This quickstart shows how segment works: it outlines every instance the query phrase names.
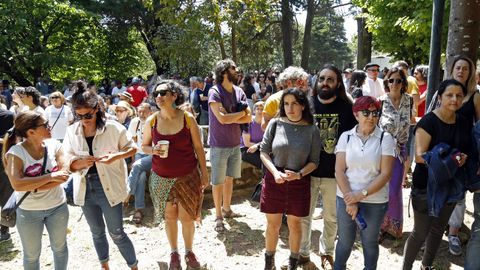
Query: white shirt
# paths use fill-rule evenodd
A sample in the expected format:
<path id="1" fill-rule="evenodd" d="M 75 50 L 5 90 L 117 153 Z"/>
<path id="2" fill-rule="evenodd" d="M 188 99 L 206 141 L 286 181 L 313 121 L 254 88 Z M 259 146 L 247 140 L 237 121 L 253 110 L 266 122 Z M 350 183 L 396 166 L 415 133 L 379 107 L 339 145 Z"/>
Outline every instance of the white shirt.
<path id="1" fill-rule="evenodd" d="M 380 146 L 380 139 L 382 135 L 382 130 L 377 126 L 364 145 L 356 131 L 358 125 L 352 129 L 343 133 L 340 137 L 334 153 L 345 152 L 346 164 L 346 176 L 352 191 L 360 191 L 366 188 L 380 173 L 381 156 L 395 156 L 395 142 L 393 137 L 388 132 L 384 132 L 382 141 Z M 383 203 L 388 201 L 389 193 L 389 185 L 385 184 L 378 192 L 370 195 L 360 202 L 370 203 Z M 343 198 L 343 193 L 337 185 L 337 196 Z"/>
<path id="2" fill-rule="evenodd" d="M 113 103 L 116 104 L 119 102 L 119 97 L 117 96 L 123 93 L 127 90 L 127 87 L 123 86 L 120 88 L 118 88 L 117 86 L 112 89 L 112 96 L 114 97 L 113 99 Z"/>
<path id="3" fill-rule="evenodd" d="M 129 125 L 128 130 L 130 136 L 132 137 L 136 137 L 136 141 L 137 151 L 138 154 L 144 154 L 144 153 L 141 149 L 141 147 L 143 139 L 143 130 L 145 125 L 145 121 L 140 121 L 142 120 L 138 117 L 134 117 L 136 118 L 132 119 Z"/>
<path id="4" fill-rule="evenodd" d="M 257 95 L 261 92 L 260 86 L 258 82 L 255 81 L 253 84 L 253 86 Z"/>
<path id="5" fill-rule="evenodd" d="M 53 105 L 49 105 L 45 110 L 47 117 L 48 122 L 51 130 L 52 137 L 59 140 L 63 140 L 65 136 L 66 130 L 69 125 L 74 119 L 72 111 L 69 106 L 64 105 L 63 104 L 61 108 L 57 108 Z M 62 109 L 63 106 L 63 111 Z"/>
<path id="6" fill-rule="evenodd" d="M 371 79 L 372 78 L 367 77 L 365 82 L 362 87 L 362 91 L 364 96 L 371 96 L 378 99 L 381 96 L 385 94 L 384 89 L 383 80 L 379 78 L 375 80 Z"/>
<path id="7" fill-rule="evenodd" d="M 107 198 L 112 207 L 124 201 L 128 194 L 127 175 L 127 166 L 124 159 L 119 159 L 110 164 L 99 163 L 95 163 L 100 180 Z M 135 146 L 133 140 L 128 136 L 127 131 L 124 126 L 115 121 L 107 120 L 104 128 L 97 130 L 92 145 L 93 156 L 97 157 L 127 149 Z M 63 144 L 64 151 L 67 160 L 73 161 L 89 154 L 89 148 L 83 132 L 81 122 L 76 122 L 68 127 Z M 80 206 L 84 205 L 86 192 L 86 181 L 84 177 L 88 170 L 88 168 L 72 174 L 74 185 L 74 202 Z"/>
<path id="8" fill-rule="evenodd" d="M 66 199 L 64 191 L 61 185 L 59 185 L 48 190 L 40 190 L 36 192 L 31 192 L 25 199 L 19 207 L 20 208 L 26 210 L 46 210 L 54 208 L 66 202 Z M 22 143 L 18 143 L 10 148 L 6 155 L 13 155 L 21 159 L 23 164 L 23 172 L 26 177 L 33 177 L 42 175 L 43 156 L 41 159 L 37 160 L 32 157 L 23 146 Z M 54 139 L 48 139 L 43 142 L 47 148 L 47 159 L 45 169 L 46 174 L 50 173 L 59 169 L 57 165 L 56 155 L 61 146 L 60 142 Z M 18 202 L 25 193 L 26 192 L 16 192 L 16 199 Z"/>

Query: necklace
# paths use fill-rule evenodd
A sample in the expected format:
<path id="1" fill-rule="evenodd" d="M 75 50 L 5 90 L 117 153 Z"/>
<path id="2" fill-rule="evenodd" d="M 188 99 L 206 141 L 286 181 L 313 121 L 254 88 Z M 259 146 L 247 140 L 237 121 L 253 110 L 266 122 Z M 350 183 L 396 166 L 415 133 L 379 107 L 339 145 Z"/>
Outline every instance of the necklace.
<path id="1" fill-rule="evenodd" d="M 299 120 L 295 121 L 292 120 L 287 117 L 288 121 L 294 123 L 298 123 L 303 120 L 301 117 Z"/>

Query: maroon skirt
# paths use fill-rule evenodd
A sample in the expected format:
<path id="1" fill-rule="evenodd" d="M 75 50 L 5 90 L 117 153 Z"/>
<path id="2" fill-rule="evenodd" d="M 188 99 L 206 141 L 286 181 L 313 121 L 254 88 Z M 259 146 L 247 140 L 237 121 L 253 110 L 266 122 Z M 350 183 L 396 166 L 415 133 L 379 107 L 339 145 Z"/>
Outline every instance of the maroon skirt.
<path id="1" fill-rule="evenodd" d="M 304 176 L 301 180 L 290 181 L 280 184 L 276 183 L 272 174 L 265 168 L 265 174 L 262 185 L 262 189 L 260 201 L 260 211 L 269 214 L 285 214 L 300 217 L 305 217 L 309 215 L 310 209 L 310 176 Z"/>

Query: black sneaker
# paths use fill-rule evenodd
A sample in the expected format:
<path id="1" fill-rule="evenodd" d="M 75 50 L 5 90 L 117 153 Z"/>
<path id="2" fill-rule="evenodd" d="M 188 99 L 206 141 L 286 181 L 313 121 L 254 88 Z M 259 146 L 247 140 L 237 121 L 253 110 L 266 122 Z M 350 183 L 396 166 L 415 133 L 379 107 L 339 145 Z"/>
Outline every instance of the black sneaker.
<path id="1" fill-rule="evenodd" d="M 9 232 L 5 232 L 1 234 L 0 235 L 0 242 L 7 241 L 11 238 L 11 236 Z"/>

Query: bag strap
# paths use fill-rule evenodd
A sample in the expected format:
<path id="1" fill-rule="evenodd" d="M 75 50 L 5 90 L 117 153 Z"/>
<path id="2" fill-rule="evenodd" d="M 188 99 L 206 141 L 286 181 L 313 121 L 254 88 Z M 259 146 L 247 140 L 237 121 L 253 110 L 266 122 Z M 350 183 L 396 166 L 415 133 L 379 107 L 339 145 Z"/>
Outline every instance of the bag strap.
<path id="1" fill-rule="evenodd" d="M 47 149 L 46 145 L 44 148 L 44 155 L 42 167 L 42 175 L 45 174 L 46 165 L 48 152 Z M 32 191 L 27 191 L 20 199 L 16 204 L 13 210 L 14 211 L 18 210 L 17 209 L 26 198 L 31 192 Z M 36 188 L 34 192 L 38 191 L 37 190 Z"/>
<path id="2" fill-rule="evenodd" d="M 50 129 L 53 129 L 55 126 L 60 117 L 60 116 L 62 113 L 65 105 L 62 105 L 62 106 L 61 110 L 56 119 L 54 123 L 51 127 Z"/>

